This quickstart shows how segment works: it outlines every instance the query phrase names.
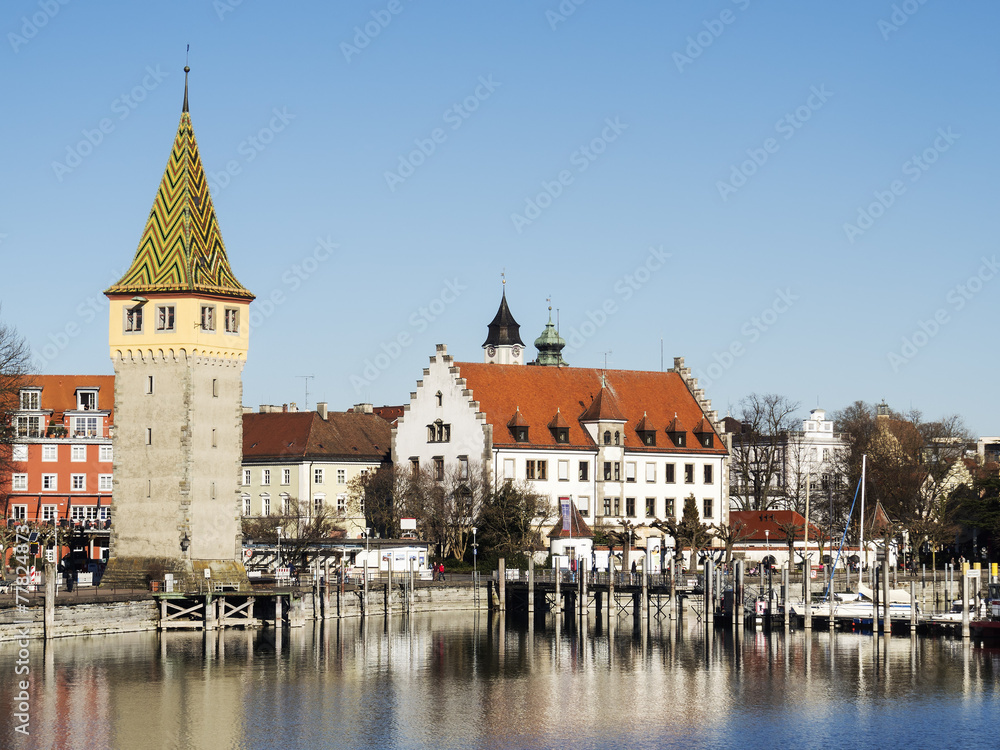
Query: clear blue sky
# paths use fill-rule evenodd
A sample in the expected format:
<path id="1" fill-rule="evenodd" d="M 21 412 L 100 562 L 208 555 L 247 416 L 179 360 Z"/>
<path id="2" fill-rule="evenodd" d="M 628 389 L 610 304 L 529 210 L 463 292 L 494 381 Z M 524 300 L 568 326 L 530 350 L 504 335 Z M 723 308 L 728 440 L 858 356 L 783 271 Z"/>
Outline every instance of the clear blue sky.
<path id="1" fill-rule="evenodd" d="M 191 43 L 191 114 L 230 259 L 238 278 L 258 296 L 243 396 L 245 404 L 304 402 L 302 375 L 310 375 L 310 404 L 404 403 L 439 341 L 459 360 L 478 360 L 506 270 L 508 302 L 529 347 L 546 323 L 546 298 L 551 294 L 574 364 L 618 368 L 657 369 L 680 354 L 701 375 L 720 414 L 749 392 L 774 392 L 833 411 L 859 399 L 921 409 L 928 419 L 959 412 L 976 433 L 999 433 L 997 312 L 998 80 L 1000 6 L 992 2 L 609 2 L 356 2 L 270 3 L 259 0 L 155 3 L 9 0 L 0 11 L 3 117 L 0 192 L 3 318 L 26 335 L 48 373 L 108 373 L 106 303 L 101 293 L 130 263 L 169 153 L 181 109 L 185 45 Z M 77 145 L 106 118 L 110 126 L 93 149 Z"/>

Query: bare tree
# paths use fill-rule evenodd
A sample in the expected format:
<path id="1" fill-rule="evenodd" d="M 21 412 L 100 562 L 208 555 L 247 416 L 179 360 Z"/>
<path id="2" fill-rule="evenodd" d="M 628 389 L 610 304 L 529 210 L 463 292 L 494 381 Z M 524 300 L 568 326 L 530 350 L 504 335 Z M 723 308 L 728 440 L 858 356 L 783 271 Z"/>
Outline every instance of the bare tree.
<path id="1" fill-rule="evenodd" d="M 780 504 L 785 496 L 784 443 L 794 424 L 794 414 L 800 405 L 776 394 L 751 394 L 740 401 L 736 418 L 740 423 L 740 431 L 733 436 L 730 474 L 732 483 L 731 496 L 742 510 L 765 511 Z"/>
<path id="2" fill-rule="evenodd" d="M 13 420 L 13 413 L 20 408 L 19 399 L 21 389 L 30 384 L 30 349 L 25 339 L 12 327 L 0 320 L 0 487 L 9 486 L 10 474 L 13 468 L 11 447 L 16 435 L 16 426 Z M 3 502 L 5 515 L 9 516 L 6 496 L 0 498 Z"/>
<path id="3" fill-rule="evenodd" d="M 752 533 L 749 529 L 748 524 L 742 521 L 738 521 L 730 524 L 723 523 L 715 528 L 715 536 L 724 544 L 725 550 L 724 564 L 728 566 L 732 560 L 733 550 L 735 545 L 751 537 Z"/>

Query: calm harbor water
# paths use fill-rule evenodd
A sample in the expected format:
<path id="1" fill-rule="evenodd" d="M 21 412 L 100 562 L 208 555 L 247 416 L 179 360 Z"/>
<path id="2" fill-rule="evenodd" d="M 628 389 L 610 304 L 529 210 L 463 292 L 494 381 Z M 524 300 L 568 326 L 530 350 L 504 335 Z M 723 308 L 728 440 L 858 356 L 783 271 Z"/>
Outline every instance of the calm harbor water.
<path id="1" fill-rule="evenodd" d="M 816 633 L 708 632 L 694 619 L 675 624 L 656 621 L 641 630 L 624 618 L 611 632 L 550 619 L 530 629 L 483 615 L 463 613 L 338 622 L 284 631 L 142 634 L 31 641 L 29 663 L 30 738 L 15 733 L 18 647 L 0 643 L 0 747 L 89 748 L 763 748 L 790 746 L 816 748 L 995 748 L 1000 746 L 1000 652 L 955 640 Z"/>

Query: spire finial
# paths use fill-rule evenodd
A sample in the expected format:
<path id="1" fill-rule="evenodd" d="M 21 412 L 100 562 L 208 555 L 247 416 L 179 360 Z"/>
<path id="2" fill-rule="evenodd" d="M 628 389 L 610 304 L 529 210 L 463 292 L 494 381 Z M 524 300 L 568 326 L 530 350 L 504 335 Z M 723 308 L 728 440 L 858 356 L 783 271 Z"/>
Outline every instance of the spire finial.
<path id="1" fill-rule="evenodd" d="M 504 267 L 501 274 L 502 286 L 505 290 L 506 281 L 505 276 L 505 269 Z"/>
<path id="2" fill-rule="evenodd" d="M 189 111 L 188 100 L 188 75 L 190 71 L 189 64 L 188 66 L 190 45 L 187 45 L 185 68 L 184 66 L 185 77 L 184 98 L 183 102 L 182 113 L 185 113 Z"/>

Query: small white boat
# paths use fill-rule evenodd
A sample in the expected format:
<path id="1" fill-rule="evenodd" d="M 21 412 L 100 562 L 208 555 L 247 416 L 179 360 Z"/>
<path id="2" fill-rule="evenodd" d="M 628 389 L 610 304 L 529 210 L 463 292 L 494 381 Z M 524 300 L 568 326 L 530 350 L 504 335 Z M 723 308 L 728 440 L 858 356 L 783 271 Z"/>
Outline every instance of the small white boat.
<path id="1" fill-rule="evenodd" d="M 835 617 L 841 619 L 864 620 L 872 621 L 875 617 L 875 609 L 872 590 L 859 584 L 857 598 L 851 601 L 844 601 L 835 608 Z M 911 602 L 909 593 L 901 590 L 889 590 L 889 614 L 890 620 L 909 620 L 911 616 Z M 880 620 L 883 615 L 884 609 L 884 603 L 880 602 L 878 615 Z"/>
<path id="2" fill-rule="evenodd" d="M 953 600 L 952 606 L 949 612 L 935 615 L 930 617 L 929 621 L 933 623 L 944 624 L 960 624 L 962 621 L 962 609 L 963 603 L 961 599 Z M 970 621 L 976 619 L 985 619 L 987 612 L 986 603 L 984 599 L 981 603 L 978 614 L 975 610 L 975 605 L 971 604 L 969 610 L 969 617 Z"/>
<path id="3" fill-rule="evenodd" d="M 811 617 L 829 617 L 830 613 L 830 605 L 828 599 L 824 597 L 813 599 L 810 600 Z M 792 616 L 804 616 L 806 610 L 804 600 L 800 599 L 796 600 L 789 599 L 789 611 Z M 850 601 L 854 601 L 858 595 L 853 593 L 834 593 L 833 597 L 834 601 L 834 612 L 840 604 Z"/>

